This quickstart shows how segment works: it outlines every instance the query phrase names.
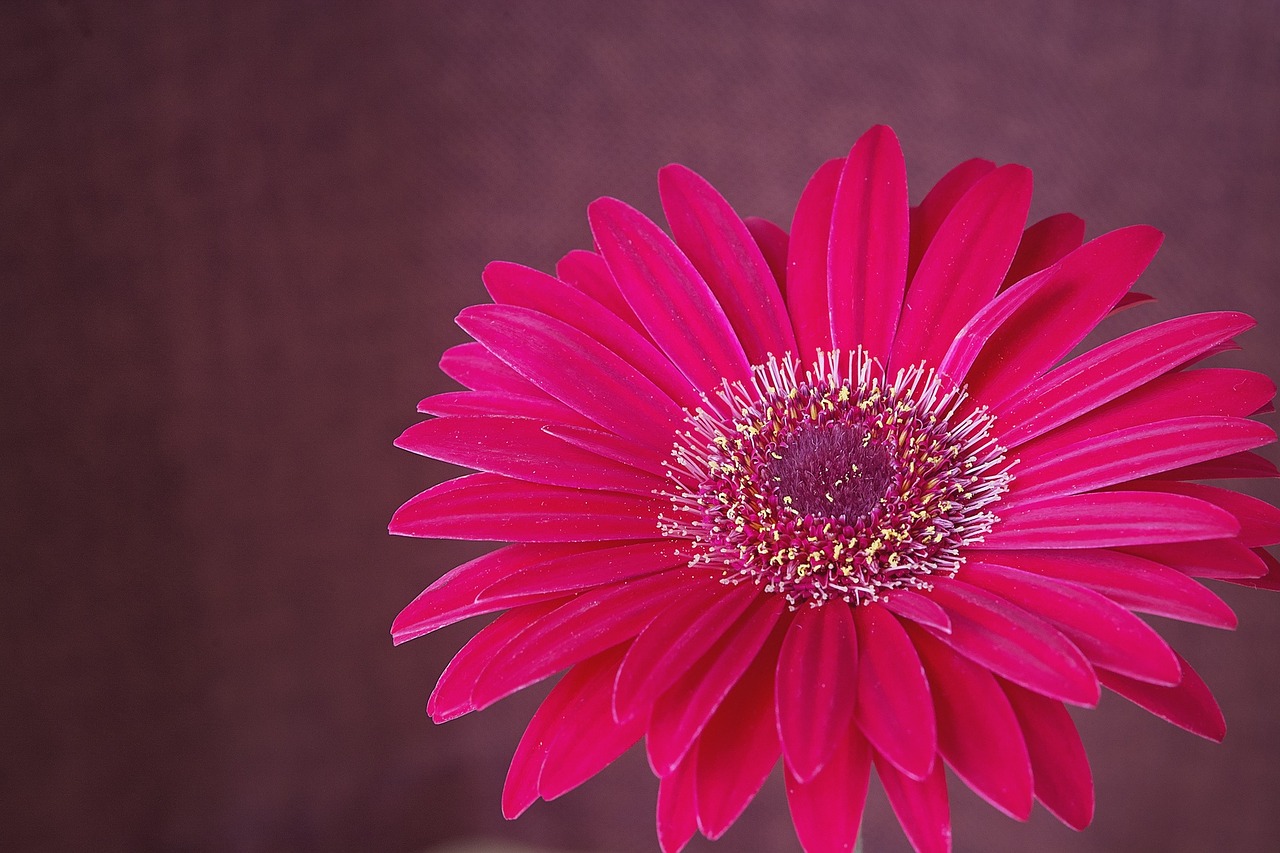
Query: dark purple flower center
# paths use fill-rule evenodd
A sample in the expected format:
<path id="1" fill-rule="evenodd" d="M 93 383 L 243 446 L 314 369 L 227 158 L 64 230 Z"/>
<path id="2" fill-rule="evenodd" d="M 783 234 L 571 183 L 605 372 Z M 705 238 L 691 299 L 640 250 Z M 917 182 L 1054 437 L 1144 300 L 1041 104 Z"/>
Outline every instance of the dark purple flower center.
<path id="1" fill-rule="evenodd" d="M 893 472 L 889 456 L 883 447 L 870 441 L 870 436 L 861 429 L 842 424 L 813 425 L 806 424 L 782 442 L 777 452 L 780 458 L 769 468 L 780 495 L 791 499 L 790 506 L 801 514 L 825 517 L 845 522 L 860 519 L 883 498 Z"/>

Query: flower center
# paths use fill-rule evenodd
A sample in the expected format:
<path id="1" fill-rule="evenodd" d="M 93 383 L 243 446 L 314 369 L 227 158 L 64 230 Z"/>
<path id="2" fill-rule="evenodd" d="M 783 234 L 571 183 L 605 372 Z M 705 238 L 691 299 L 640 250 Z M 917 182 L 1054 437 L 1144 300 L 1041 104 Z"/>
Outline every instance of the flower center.
<path id="1" fill-rule="evenodd" d="M 985 508 L 1000 499 L 1010 480 L 1003 450 L 990 435 L 993 418 L 984 410 L 962 411 L 965 393 L 920 366 L 906 369 L 887 382 L 879 363 L 860 351 L 844 356 L 828 352 L 802 375 L 794 361 L 771 361 L 755 368 L 749 383 L 727 383 L 689 418 L 690 429 L 678 437 L 668 468 L 673 515 L 662 518 L 663 533 L 695 543 L 695 563 L 720 568 L 726 583 L 752 582 L 786 596 L 791 605 L 819 605 L 833 598 L 856 604 L 900 588 L 928 588 L 930 575 L 953 575 L 963 562 L 962 547 L 980 541 L 997 518 Z"/>

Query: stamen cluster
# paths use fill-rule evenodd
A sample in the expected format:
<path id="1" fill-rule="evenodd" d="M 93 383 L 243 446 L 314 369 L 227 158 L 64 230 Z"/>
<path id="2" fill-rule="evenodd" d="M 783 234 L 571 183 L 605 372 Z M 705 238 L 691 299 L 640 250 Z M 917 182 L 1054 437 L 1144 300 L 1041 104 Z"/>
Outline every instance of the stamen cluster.
<path id="1" fill-rule="evenodd" d="M 752 582 L 784 595 L 793 607 L 836 599 L 856 604 L 899 588 L 927 587 L 930 575 L 954 575 L 963 562 L 962 547 L 980 541 L 997 518 L 986 508 L 1000 499 L 1011 480 L 1003 449 L 990 434 L 994 418 L 984 410 L 964 411 L 965 392 L 921 365 L 904 369 L 888 382 L 879 363 L 860 350 L 850 354 L 825 353 L 802 375 L 794 359 L 757 366 L 749 383 L 727 383 L 690 416 L 691 429 L 679 435 L 668 467 L 675 513 L 662 519 L 664 534 L 692 540 L 699 551 L 693 562 L 723 569 L 725 583 Z"/>

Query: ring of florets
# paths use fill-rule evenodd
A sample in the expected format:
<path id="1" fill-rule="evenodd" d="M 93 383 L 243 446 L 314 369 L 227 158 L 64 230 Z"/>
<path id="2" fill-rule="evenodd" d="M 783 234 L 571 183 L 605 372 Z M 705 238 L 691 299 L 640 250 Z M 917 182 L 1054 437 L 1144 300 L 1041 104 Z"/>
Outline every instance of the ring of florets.
<path id="1" fill-rule="evenodd" d="M 694 543 L 694 564 L 720 568 L 725 583 L 752 582 L 785 596 L 793 607 L 836 599 L 857 604 L 901 588 L 928 588 L 930 576 L 953 576 L 963 563 L 963 547 L 980 541 L 998 518 L 987 508 L 998 501 L 1011 480 L 1005 452 L 992 435 L 993 415 L 965 405 L 966 392 L 932 370 L 913 365 L 887 381 L 879 362 L 860 349 L 852 354 L 824 353 L 803 374 L 795 359 L 774 359 L 754 368 L 749 382 L 726 383 L 688 416 L 689 428 L 678 435 L 667 470 L 673 513 L 660 518 L 663 534 Z"/>

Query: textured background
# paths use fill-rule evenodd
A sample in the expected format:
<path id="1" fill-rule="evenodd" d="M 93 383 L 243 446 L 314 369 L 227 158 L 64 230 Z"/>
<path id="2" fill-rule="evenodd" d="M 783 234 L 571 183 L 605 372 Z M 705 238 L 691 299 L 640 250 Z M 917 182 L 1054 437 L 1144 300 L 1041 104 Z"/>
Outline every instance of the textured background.
<path id="1" fill-rule="evenodd" d="M 568 248 L 589 246 L 584 207 L 596 195 L 618 195 L 657 215 L 656 168 L 680 160 L 710 178 L 740 210 L 786 222 L 807 174 L 876 121 L 893 124 L 904 142 L 915 199 L 952 164 L 973 155 L 1030 165 L 1039 181 L 1033 217 L 1068 209 L 1086 217 L 1092 234 L 1137 221 L 1162 227 L 1169 239 L 1142 286 L 1162 297 L 1140 320 L 1215 308 L 1248 310 L 1263 324 L 1227 362 L 1276 372 L 1280 323 L 1280 5 L 1273 1 L 1153 0 L 1144 3 L 472 2 L 136 4 L 128 11 L 80 2 L 10 2 L 0 10 L 0 471 L 0 800 L 10 808 L 0 838 L 26 850 L 413 850 L 481 834 L 540 847 L 624 853 L 653 850 L 653 781 L 636 753 L 583 788 L 506 825 L 497 806 L 504 767 L 540 690 L 438 728 L 420 710 L 435 676 L 474 626 L 462 625 L 394 651 L 385 633 L 397 609 L 475 546 L 390 539 L 383 530 L 394 507 L 450 470 L 391 448 L 419 398 L 448 387 L 434 360 L 463 337 L 450 318 L 483 295 L 478 272 L 493 257 L 547 268 Z M 1265 851 L 1280 833 L 1280 598 L 1227 588 L 1243 624 L 1234 634 L 1171 626 L 1168 633 L 1217 691 L 1231 727 L 1225 745 L 1213 747 L 1111 698 L 1079 720 L 1095 766 L 1100 805 L 1094 827 L 1077 835 L 1039 811 L 1026 826 L 1012 822 L 953 785 L 958 851 Z M 796 851 L 776 778 L 722 844 L 690 850 Z M 869 852 L 905 849 L 879 793 L 868 815 Z"/>

